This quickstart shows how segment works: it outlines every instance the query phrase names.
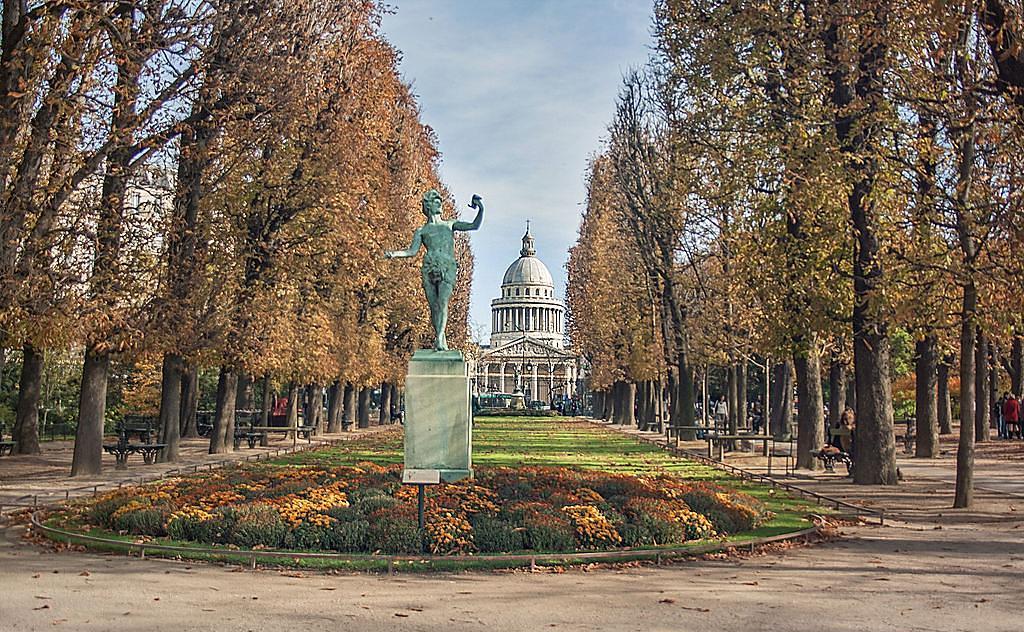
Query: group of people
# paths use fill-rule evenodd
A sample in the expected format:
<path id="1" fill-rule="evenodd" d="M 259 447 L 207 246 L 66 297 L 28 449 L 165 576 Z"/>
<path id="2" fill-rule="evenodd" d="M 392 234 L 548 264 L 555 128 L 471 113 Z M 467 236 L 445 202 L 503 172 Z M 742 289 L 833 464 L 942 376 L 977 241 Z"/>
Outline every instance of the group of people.
<path id="1" fill-rule="evenodd" d="M 1003 396 L 997 401 L 993 411 L 993 415 L 996 422 L 998 437 L 1002 439 L 1024 439 L 1024 433 L 1022 433 L 1022 413 L 1020 399 L 1009 392 L 1004 392 Z"/>

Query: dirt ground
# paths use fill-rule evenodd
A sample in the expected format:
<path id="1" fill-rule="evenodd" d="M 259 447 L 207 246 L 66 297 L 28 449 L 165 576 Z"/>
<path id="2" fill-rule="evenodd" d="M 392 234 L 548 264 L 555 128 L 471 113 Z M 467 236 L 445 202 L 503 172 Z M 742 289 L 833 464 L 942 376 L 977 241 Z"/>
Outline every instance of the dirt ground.
<path id="1" fill-rule="evenodd" d="M 666 565 L 574 569 L 564 572 L 483 572 L 425 575 L 322 574 L 240 568 L 87 553 L 57 552 L 23 542 L 24 526 L 7 526 L 0 539 L 0 630 L 46 630 L 63 627 L 74 630 L 463 630 L 641 630 L 819 632 L 823 630 L 1018 631 L 1024 628 L 1024 498 L 997 490 L 980 492 L 972 510 L 951 510 L 952 486 L 947 480 L 915 475 L 915 465 L 900 463 L 906 480 L 899 487 L 882 489 L 853 486 L 840 475 L 809 475 L 803 484 L 817 491 L 887 508 L 886 526 L 843 526 L 837 539 L 808 546 L 786 546 L 743 555 L 721 556 Z"/>

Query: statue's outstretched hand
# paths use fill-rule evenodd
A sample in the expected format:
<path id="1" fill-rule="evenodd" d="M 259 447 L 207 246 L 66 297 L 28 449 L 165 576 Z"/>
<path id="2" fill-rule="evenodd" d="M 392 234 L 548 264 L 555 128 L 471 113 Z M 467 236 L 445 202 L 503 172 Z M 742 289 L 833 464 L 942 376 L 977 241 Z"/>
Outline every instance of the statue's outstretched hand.
<path id="1" fill-rule="evenodd" d="M 473 194 L 471 203 L 468 206 L 471 208 L 479 208 L 482 202 L 482 198 L 479 195 Z"/>

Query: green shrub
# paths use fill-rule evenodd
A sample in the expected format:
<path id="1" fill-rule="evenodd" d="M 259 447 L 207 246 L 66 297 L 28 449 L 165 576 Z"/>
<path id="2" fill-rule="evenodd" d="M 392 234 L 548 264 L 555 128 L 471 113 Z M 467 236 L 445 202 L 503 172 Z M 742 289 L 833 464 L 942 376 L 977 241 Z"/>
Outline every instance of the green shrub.
<path id="1" fill-rule="evenodd" d="M 109 527 L 113 527 L 112 520 L 112 514 L 120 508 L 133 500 L 132 495 L 120 494 L 97 502 L 89 507 L 86 513 L 87 518 L 92 524 Z"/>
<path id="2" fill-rule="evenodd" d="M 184 516 L 179 516 L 171 519 L 166 526 L 166 531 L 171 538 L 182 541 L 193 541 L 203 543 L 211 543 L 214 541 L 213 536 L 215 532 L 213 521 L 207 520 L 200 520 L 192 517 Z"/>
<path id="3" fill-rule="evenodd" d="M 616 527 L 622 539 L 622 546 L 627 547 L 649 546 L 657 543 L 650 530 L 642 524 L 626 523 Z"/>
<path id="4" fill-rule="evenodd" d="M 411 519 L 386 510 L 382 510 L 373 513 L 370 517 L 367 532 L 367 548 L 372 552 L 380 552 L 384 554 L 413 554 L 421 552 L 423 539 L 415 519 Z"/>
<path id="5" fill-rule="evenodd" d="M 363 516 L 369 516 L 380 510 L 390 509 L 396 506 L 398 502 L 395 498 L 382 494 L 374 494 L 372 495 L 366 495 L 356 501 L 353 506 L 358 513 Z"/>
<path id="6" fill-rule="evenodd" d="M 312 524 L 307 523 L 303 523 L 298 526 L 286 532 L 283 539 L 284 548 L 300 550 L 318 550 L 331 547 L 326 545 L 330 542 L 330 537 L 327 528 Z"/>
<path id="7" fill-rule="evenodd" d="M 572 523 L 560 513 L 550 512 L 542 510 L 533 510 L 526 513 L 523 520 L 523 524 L 526 528 L 524 541 L 527 547 L 531 549 L 545 551 L 568 551 L 576 549 L 576 531 Z"/>
<path id="8" fill-rule="evenodd" d="M 520 550 L 524 548 L 523 532 L 506 521 L 483 516 L 475 518 L 472 522 L 473 528 L 473 541 L 478 551 L 485 553 L 500 553 Z"/>
<path id="9" fill-rule="evenodd" d="M 119 515 L 113 518 L 113 528 L 118 531 L 124 531 L 136 535 L 161 536 L 166 534 L 164 526 L 167 516 L 162 510 L 155 508 L 142 508 Z"/>
<path id="10" fill-rule="evenodd" d="M 323 547 L 342 552 L 363 552 L 367 550 L 369 523 L 365 520 L 358 519 L 345 522 L 339 521 L 326 531 Z"/>
<path id="11" fill-rule="evenodd" d="M 217 543 L 224 544 L 231 543 L 231 535 L 237 521 L 237 510 L 233 507 L 228 506 L 216 508 L 213 512 L 213 519 L 208 521 L 208 527 L 209 543 Z"/>
<path id="12" fill-rule="evenodd" d="M 285 536 L 289 531 L 276 508 L 259 502 L 247 505 L 243 505 L 234 509 L 228 537 L 230 543 L 249 548 L 256 546 L 263 546 L 271 548 L 279 548 L 284 541 Z"/>

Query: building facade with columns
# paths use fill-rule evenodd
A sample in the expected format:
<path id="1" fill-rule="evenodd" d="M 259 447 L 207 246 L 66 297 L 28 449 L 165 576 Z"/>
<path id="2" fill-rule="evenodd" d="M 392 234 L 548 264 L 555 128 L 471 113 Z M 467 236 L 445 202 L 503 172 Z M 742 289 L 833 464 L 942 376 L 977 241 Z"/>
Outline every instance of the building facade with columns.
<path id="1" fill-rule="evenodd" d="M 481 346 L 473 368 L 474 387 L 477 394 L 522 394 L 526 402 L 538 401 L 555 406 L 576 396 L 580 377 L 580 364 L 574 352 L 566 343 L 564 303 L 555 295 L 552 277 L 547 267 L 536 255 L 534 239 L 527 225 L 519 257 L 508 268 L 503 277 L 499 296 L 491 302 L 491 329 L 489 345 Z"/>

